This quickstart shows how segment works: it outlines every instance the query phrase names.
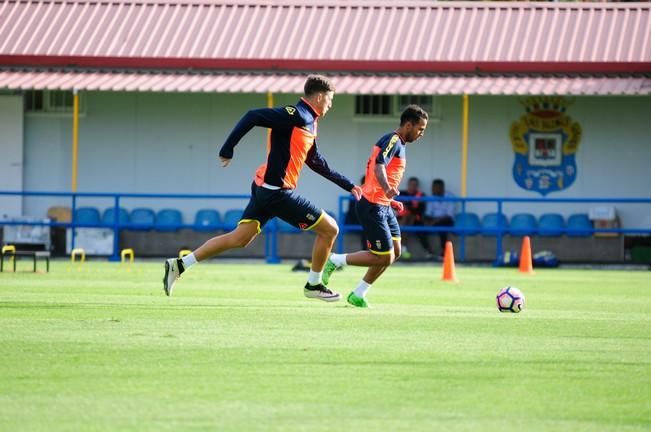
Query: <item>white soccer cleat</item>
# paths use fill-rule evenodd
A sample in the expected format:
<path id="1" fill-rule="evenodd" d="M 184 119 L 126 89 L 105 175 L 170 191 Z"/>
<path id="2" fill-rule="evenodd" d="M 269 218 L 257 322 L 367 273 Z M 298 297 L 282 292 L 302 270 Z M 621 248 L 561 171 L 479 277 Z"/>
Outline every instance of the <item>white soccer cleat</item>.
<path id="1" fill-rule="evenodd" d="M 341 297 L 340 293 L 332 291 L 322 284 L 311 286 L 313 285 L 306 284 L 304 288 L 304 293 L 305 297 L 309 298 L 318 299 L 328 302 L 334 302 L 339 301 Z"/>
<path id="2" fill-rule="evenodd" d="M 174 285 L 180 276 L 183 271 L 182 264 L 181 260 L 174 258 L 165 260 L 165 271 L 163 281 L 163 285 L 164 291 L 167 296 L 171 296 L 173 291 Z"/>

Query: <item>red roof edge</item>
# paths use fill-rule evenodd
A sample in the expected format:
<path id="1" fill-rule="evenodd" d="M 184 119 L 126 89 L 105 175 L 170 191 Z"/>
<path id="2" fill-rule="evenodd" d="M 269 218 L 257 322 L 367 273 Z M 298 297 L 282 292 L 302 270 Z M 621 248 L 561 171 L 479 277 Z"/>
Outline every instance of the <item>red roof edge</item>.
<path id="1" fill-rule="evenodd" d="M 74 56 L 0 55 L 0 66 L 55 67 L 127 68 L 144 69 L 203 69 L 267 71 L 321 71 L 344 72 L 395 73 L 540 73 L 651 73 L 651 62 L 511 62 L 499 61 L 493 62 L 461 61 L 457 62 L 401 61 L 335 60 L 256 59 L 169 58 L 100 57 Z"/>

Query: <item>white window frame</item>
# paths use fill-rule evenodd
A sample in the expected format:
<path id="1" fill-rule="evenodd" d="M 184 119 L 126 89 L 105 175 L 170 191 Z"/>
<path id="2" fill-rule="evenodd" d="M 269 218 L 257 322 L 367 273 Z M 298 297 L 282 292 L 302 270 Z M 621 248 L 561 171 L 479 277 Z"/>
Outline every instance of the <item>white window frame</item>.
<path id="1" fill-rule="evenodd" d="M 399 119 L 404 109 L 400 104 L 401 97 L 429 98 L 429 106 L 422 106 L 429 113 L 429 123 L 439 123 L 441 120 L 441 108 L 435 96 L 429 95 L 387 95 L 391 98 L 390 105 L 391 113 L 386 115 L 372 114 L 358 114 L 356 111 L 356 96 L 382 96 L 380 95 L 371 95 L 366 94 L 362 95 L 355 95 L 355 99 L 353 101 L 353 121 L 362 122 L 382 122 L 393 121 Z M 417 101 L 412 101 L 408 104 L 415 103 Z"/>
<path id="2" fill-rule="evenodd" d="M 73 117 L 73 108 L 71 105 L 70 109 L 62 110 L 53 107 L 52 99 L 56 94 L 64 92 L 65 93 L 72 93 L 72 90 L 69 91 L 65 90 L 30 90 L 34 92 L 43 92 L 43 109 L 40 111 L 28 111 L 26 107 L 25 114 L 31 117 Z M 79 117 L 85 117 L 87 108 L 86 98 L 84 94 L 80 92 L 79 95 Z M 27 103 L 24 104 L 27 108 Z"/>
<path id="3" fill-rule="evenodd" d="M 399 117 L 406 106 L 412 104 L 416 104 L 420 106 L 432 116 L 435 105 L 435 101 L 433 96 L 429 95 L 396 95 L 395 99 L 394 110 L 396 117 Z M 403 105 L 401 103 L 401 98 L 412 98 L 417 100 L 410 100 L 407 104 Z M 429 99 L 428 103 L 424 104 L 417 99 L 422 99 L 420 98 L 425 98 Z"/>
<path id="4" fill-rule="evenodd" d="M 361 94 L 357 95 L 354 95 L 353 106 L 353 118 L 360 120 L 383 120 L 395 118 L 394 111 L 395 98 L 393 95 L 375 94 Z M 357 113 L 357 98 L 361 96 L 362 97 L 389 97 L 389 112 L 386 114 L 362 113 Z"/>

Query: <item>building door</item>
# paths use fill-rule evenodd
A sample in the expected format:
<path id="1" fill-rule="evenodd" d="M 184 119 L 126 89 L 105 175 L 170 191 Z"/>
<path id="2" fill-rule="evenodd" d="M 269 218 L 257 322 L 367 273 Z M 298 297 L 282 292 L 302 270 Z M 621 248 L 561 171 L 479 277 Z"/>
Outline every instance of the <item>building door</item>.
<path id="1" fill-rule="evenodd" d="M 0 95 L 0 191 L 23 191 L 23 96 Z M 0 195 L 0 219 L 13 217 L 22 216 L 22 196 L 6 196 Z"/>

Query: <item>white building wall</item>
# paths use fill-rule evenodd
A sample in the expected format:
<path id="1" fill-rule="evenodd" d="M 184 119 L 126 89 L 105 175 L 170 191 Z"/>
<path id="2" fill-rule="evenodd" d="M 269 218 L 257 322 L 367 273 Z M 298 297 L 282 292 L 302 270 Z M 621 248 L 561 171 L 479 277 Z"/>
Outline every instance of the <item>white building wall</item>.
<path id="1" fill-rule="evenodd" d="M 19 191 L 23 189 L 23 102 L 22 97 L 9 95 L 0 95 L 0 190 Z M 21 196 L 0 196 L 0 219 L 4 219 L 22 215 L 23 210 Z"/>
<path id="2" fill-rule="evenodd" d="M 576 157 L 577 173 L 576 181 L 567 189 L 549 194 L 546 198 L 601 198 L 605 197 L 640 198 L 651 198 L 651 183 L 648 172 L 651 167 L 651 125 L 648 120 L 651 113 L 651 97 L 582 97 L 575 100 L 565 113 L 582 126 L 583 134 Z M 512 175 L 514 156 L 508 134 L 510 125 L 525 113 L 517 97 L 472 97 L 470 103 L 471 114 L 468 191 L 468 196 L 497 196 L 531 198 L 541 198 L 540 194 L 522 189 L 515 182 Z M 586 212 L 589 208 L 598 204 L 528 204 L 509 204 L 504 208 L 507 213 L 526 211 L 537 214 L 553 211 L 566 215 L 576 212 Z M 611 204 L 617 208 L 625 227 L 651 227 L 651 205 Z M 492 209 L 475 205 L 479 212 Z"/>
<path id="3" fill-rule="evenodd" d="M 252 130 L 236 148 L 235 158 L 228 168 L 222 168 L 217 161 L 218 148 L 241 115 L 249 109 L 266 106 L 266 95 L 248 94 L 91 93 L 85 93 L 87 110 L 80 122 L 79 192 L 180 193 L 229 193 L 248 194 L 253 172 L 264 159 L 266 136 L 264 129 Z M 650 124 L 651 98 L 613 97 L 609 98 L 581 97 L 566 112 L 583 127 L 583 136 L 577 155 L 577 181 L 567 190 L 550 194 L 547 198 L 612 197 L 651 197 L 651 183 L 648 172 L 651 162 Z M 518 97 L 470 97 L 470 127 L 468 196 L 541 197 L 536 193 L 519 189 L 512 177 L 513 153 L 508 133 L 511 124 L 525 114 Z M 435 98 L 438 114 L 432 121 L 423 139 L 408 146 L 408 165 L 405 177 L 417 176 L 428 194 L 431 179 L 443 177 L 452 193 L 460 193 L 460 175 L 461 97 L 444 96 Z M 372 144 L 379 136 L 397 127 L 398 120 L 361 120 L 353 118 L 353 96 L 336 95 L 332 111 L 319 123 L 319 147 L 334 168 L 356 181 L 362 176 Z M 70 186 L 71 118 L 27 115 L 25 121 L 25 190 L 69 191 Z M 142 206 L 154 208 L 173 207 L 182 209 L 187 222 L 191 222 L 197 208 L 213 207 L 223 211 L 230 208 L 243 208 L 247 201 L 141 200 L 129 199 L 122 203 L 127 208 Z M 338 197 L 343 191 L 305 168 L 297 190 L 325 209 L 336 211 Z M 523 204 L 504 207 L 507 213 L 527 211 L 537 214 L 553 211 L 568 214 L 577 211 L 586 212 L 591 205 Z M 651 226 L 651 206 L 618 206 L 625 226 Z M 59 199 L 31 198 L 25 200 L 25 215 L 43 216 L 51 204 L 70 204 Z M 80 200 L 79 205 L 93 205 L 103 209 L 113 204 L 110 200 Z M 275 95 L 276 105 L 294 103 L 299 95 Z M 495 210 L 495 205 L 472 205 L 469 209 L 481 213 Z"/>

